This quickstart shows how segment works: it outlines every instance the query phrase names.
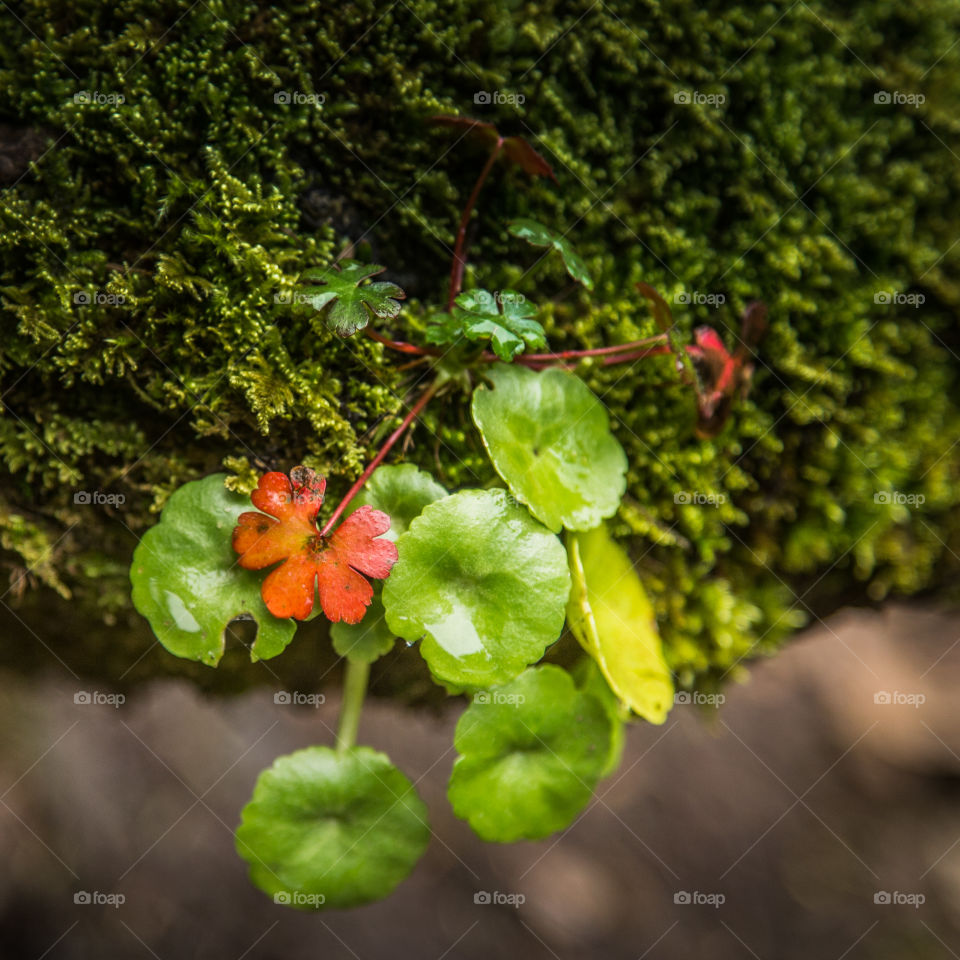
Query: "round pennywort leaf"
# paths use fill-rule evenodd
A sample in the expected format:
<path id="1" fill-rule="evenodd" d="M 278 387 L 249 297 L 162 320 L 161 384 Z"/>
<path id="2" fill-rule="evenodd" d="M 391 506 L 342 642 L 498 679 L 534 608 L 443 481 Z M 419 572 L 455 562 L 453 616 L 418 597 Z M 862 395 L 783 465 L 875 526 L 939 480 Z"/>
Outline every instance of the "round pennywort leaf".
<path id="1" fill-rule="evenodd" d="M 251 649 L 252 660 L 266 659 L 281 653 L 292 638 L 296 628 L 293 620 L 277 618 L 270 613 L 261 597 L 261 576 L 240 568 L 230 540 L 239 515 L 249 509 L 249 499 L 224 488 L 225 474 L 217 474 L 183 485 L 169 499 L 156 526 L 147 531 L 136 548 L 130 572 L 134 607 L 149 621 L 158 639 L 170 653 L 216 666 L 224 651 L 224 632 L 230 621 L 240 618 L 253 619 L 258 623 L 257 638 Z"/>
<path id="2" fill-rule="evenodd" d="M 609 714 L 597 698 L 577 689 L 570 675 L 557 666 L 549 665 L 527 670 L 509 684 L 477 694 L 457 725 L 454 742 L 458 754 L 448 787 L 448 796 L 456 815 L 466 820 L 482 839 L 499 843 L 541 838 L 567 826 L 585 806 L 609 762 L 614 728 Z"/>
<path id="3" fill-rule="evenodd" d="M 366 504 L 382 511 L 390 517 L 392 527 L 382 538 L 394 541 L 405 532 L 414 518 L 418 516 L 427 505 L 446 496 L 448 491 L 429 474 L 413 464 L 396 465 L 381 466 L 373 473 L 361 492 L 354 500 L 348 513 Z"/>
<path id="4" fill-rule="evenodd" d="M 356 906 L 386 897 L 409 873 L 426 848 L 430 836 L 425 807 L 408 779 L 381 753 L 362 746 L 339 752 L 318 745 L 278 758 L 271 767 L 261 773 L 236 833 L 237 851 L 249 864 L 251 881 L 278 902 L 310 908 Z"/>
<path id="5" fill-rule="evenodd" d="M 495 364 L 489 375 L 493 389 L 483 385 L 473 392 L 472 414 L 495 468 L 519 500 L 526 504 L 532 514 L 556 533 L 563 527 L 573 530 L 589 530 L 616 512 L 626 487 L 627 458 L 622 447 L 610 431 L 606 408 L 580 379 L 564 370 L 550 369 L 540 372 L 519 366 Z"/>
<path id="6" fill-rule="evenodd" d="M 564 609 L 571 587 L 561 542 L 501 490 L 466 490 L 429 505 L 397 542 L 399 558 L 384 586 L 383 598 L 388 626 L 407 642 L 421 641 L 420 650 L 435 677 L 454 685 L 475 686 L 504 682 L 543 656 L 545 648 L 559 637 L 564 621 Z"/>

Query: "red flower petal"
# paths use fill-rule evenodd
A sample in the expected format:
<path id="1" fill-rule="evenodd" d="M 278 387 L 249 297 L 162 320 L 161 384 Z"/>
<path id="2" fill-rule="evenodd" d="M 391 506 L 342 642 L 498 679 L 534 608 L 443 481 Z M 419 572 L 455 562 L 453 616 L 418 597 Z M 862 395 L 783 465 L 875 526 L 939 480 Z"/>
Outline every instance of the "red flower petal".
<path id="1" fill-rule="evenodd" d="M 390 527 L 390 519 L 387 514 L 366 504 L 350 515 L 330 537 L 330 545 L 357 571 L 378 579 L 387 577 L 398 556 L 396 545 L 388 540 L 373 539 L 388 531 Z"/>
<path id="2" fill-rule="evenodd" d="M 327 618 L 333 622 L 343 621 L 352 624 L 362 621 L 373 595 L 373 585 L 351 567 L 335 549 L 328 549 L 323 554 L 317 569 L 321 607 Z"/>
<path id="3" fill-rule="evenodd" d="M 291 557 L 279 567 L 272 571 L 264 580 L 261 591 L 264 602 L 273 615 L 282 618 L 293 618 L 303 620 L 311 613 L 314 603 L 317 564 L 311 557 L 304 555 L 296 555 Z"/>
<path id="4" fill-rule="evenodd" d="M 313 522 L 323 502 L 325 489 L 325 479 L 309 468 L 298 466 L 291 471 L 290 478 L 279 472 L 270 472 L 261 477 L 257 488 L 251 496 L 252 503 L 260 510 L 280 520 L 295 517 L 309 523 Z"/>

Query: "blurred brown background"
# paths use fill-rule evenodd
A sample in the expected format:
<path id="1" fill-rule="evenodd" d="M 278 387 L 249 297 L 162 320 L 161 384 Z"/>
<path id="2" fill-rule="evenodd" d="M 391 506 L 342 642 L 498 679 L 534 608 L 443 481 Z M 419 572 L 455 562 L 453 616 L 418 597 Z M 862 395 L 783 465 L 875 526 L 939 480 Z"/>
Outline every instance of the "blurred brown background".
<path id="1" fill-rule="evenodd" d="M 752 664 L 750 682 L 728 687 L 720 710 L 680 704 L 661 729 L 640 723 L 631 729 L 623 765 L 566 833 L 542 842 L 501 847 L 482 844 L 450 811 L 443 792 L 453 758 L 450 736 L 462 703 L 439 715 L 369 701 L 359 740 L 383 750 L 415 781 L 430 810 L 434 837 L 424 861 L 388 901 L 350 912 L 307 914 L 280 907 L 249 886 L 231 833 L 259 771 L 277 755 L 313 743 L 331 743 L 336 714 L 335 694 L 317 709 L 274 704 L 273 691 L 262 689 L 231 698 L 203 697 L 188 682 L 164 680 L 135 690 L 120 706 L 74 702 L 77 693 L 110 693 L 53 670 L 39 679 L 0 673 L 0 695 L 4 732 L 0 754 L 0 958 L 160 958 L 335 958 L 595 958 L 817 960 L 959 957 L 960 945 L 960 615 L 918 606 L 889 606 L 881 611 L 845 611 L 802 636 L 773 661 Z M 523 895 L 520 907 L 475 903 L 478 892 Z M 83 893 L 123 896 L 121 905 L 74 902 Z"/>

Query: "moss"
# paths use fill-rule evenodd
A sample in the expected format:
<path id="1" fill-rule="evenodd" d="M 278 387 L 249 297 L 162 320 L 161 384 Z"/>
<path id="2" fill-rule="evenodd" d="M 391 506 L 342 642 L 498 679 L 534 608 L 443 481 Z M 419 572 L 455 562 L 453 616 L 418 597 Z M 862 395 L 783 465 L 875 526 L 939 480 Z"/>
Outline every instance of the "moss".
<path id="1" fill-rule="evenodd" d="M 74 606 L 121 626 L 131 622 L 123 572 L 136 538 L 179 483 L 226 466 L 248 490 L 255 471 L 305 462 L 330 475 L 333 495 L 355 477 L 414 384 L 376 344 L 329 335 L 291 297 L 298 273 L 351 246 L 381 262 L 413 298 L 392 332 L 403 335 L 442 294 L 458 207 L 479 169 L 476 151 L 423 123 L 434 112 L 476 113 L 535 140 L 557 170 L 559 189 L 502 169 L 483 191 L 468 279 L 491 288 L 517 285 L 544 306 L 553 347 L 594 346 L 654 330 L 631 285 L 642 278 L 668 295 L 694 291 L 725 296 L 724 307 L 676 306 L 682 329 L 710 321 L 734 337 L 739 310 L 753 297 L 767 300 L 773 325 L 760 351 L 752 395 L 715 442 L 692 439 L 693 404 L 664 358 L 621 369 L 584 366 L 583 376 L 606 399 L 631 462 L 629 494 L 617 523 L 652 588 L 673 663 L 684 682 L 720 677 L 747 654 L 772 650 L 828 597 L 880 598 L 949 584 L 960 554 L 957 338 L 958 127 L 953 112 L 960 81 L 959 13 L 952 3 L 766 4 L 448 2 L 293 4 L 24 0 L 0 39 L 0 285 L 4 351 L 0 455 L 10 475 L 0 512 L 0 547 L 16 584 L 71 595 Z M 408 456 L 439 471 L 447 484 L 487 482 L 490 474 L 463 407 L 443 403 L 426 415 L 439 440 L 422 431 Z M 571 289 L 558 266 L 506 237 L 504 219 L 527 214 L 570 231 L 599 281 L 594 297 Z M 473 105 L 479 90 L 523 93 L 522 107 Z M 925 94 L 921 107 L 873 102 L 880 90 Z M 74 504 L 81 491 L 123 494 L 122 507 Z M 920 507 L 876 502 L 887 489 L 926 498 Z M 677 504 L 684 490 L 725 498 L 718 507 Z M 874 302 L 896 291 L 923 294 L 921 307 Z M 725 98 L 721 105 L 677 102 L 687 90 Z"/>

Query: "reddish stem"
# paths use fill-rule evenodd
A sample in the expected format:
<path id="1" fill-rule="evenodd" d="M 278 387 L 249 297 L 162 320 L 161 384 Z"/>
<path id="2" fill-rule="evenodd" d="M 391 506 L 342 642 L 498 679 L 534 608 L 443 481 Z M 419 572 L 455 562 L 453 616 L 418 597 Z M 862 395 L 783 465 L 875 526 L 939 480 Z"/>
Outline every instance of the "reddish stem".
<path id="1" fill-rule="evenodd" d="M 437 356 L 440 352 L 426 347 L 422 347 L 402 341 L 395 341 L 385 337 L 368 326 L 365 331 L 370 338 L 396 351 L 417 356 Z"/>
<path id="2" fill-rule="evenodd" d="M 661 334 L 648 338 L 612 346 L 538 354 L 525 354 L 523 359 L 533 361 L 545 361 L 573 359 L 595 356 L 600 356 L 634 350 L 655 343 L 661 343 L 666 341 L 666 334 Z"/>
<path id="3" fill-rule="evenodd" d="M 459 225 L 451 269 L 449 291 L 447 305 L 448 312 L 452 311 L 455 299 L 461 289 L 466 260 L 464 253 L 466 233 L 470 218 L 482 187 L 493 166 L 503 146 L 503 138 L 498 136 L 497 142 L 486 162 L 477 180 L 464 209 Z"/>
<path id="4" fill-rule="evenodd" d="M 326 537 L 349 503 L 362 488 L 396 442 L 410 426 L 440 386 L 439 380 L 435 380 L 421 395 L 405 417 L 399 427 L 391 434 L 373 459 L 339 504 L 322 529 L 320 535 Z"/>

